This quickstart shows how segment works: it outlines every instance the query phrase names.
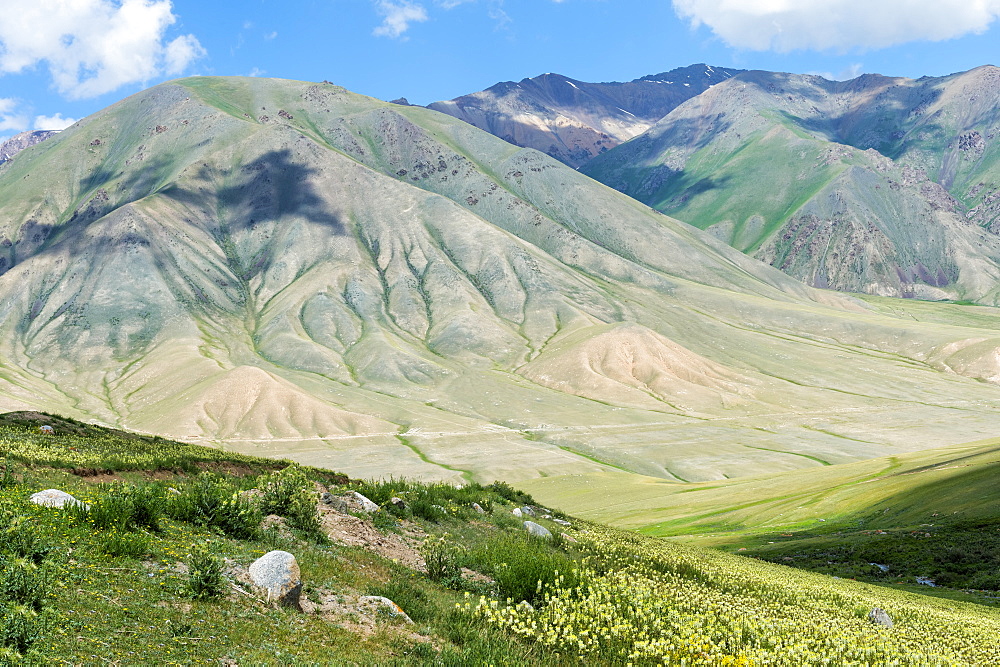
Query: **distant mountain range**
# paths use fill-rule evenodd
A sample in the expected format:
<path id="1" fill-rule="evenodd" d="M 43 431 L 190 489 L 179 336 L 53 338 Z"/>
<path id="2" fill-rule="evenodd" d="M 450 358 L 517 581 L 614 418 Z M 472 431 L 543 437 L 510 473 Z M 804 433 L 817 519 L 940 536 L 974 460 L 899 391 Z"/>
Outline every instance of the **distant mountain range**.
<path id="1" fill-rule="evenodd" d="M 910 79 L 865 75 L 851 81 L 833 82 L 814 76 L 749 71 L 726 81 L 673 110 L 646 133 L 584 165 L 582 171 L 656 208 L 709 231 L 728 243 L 814 286 L 884 295 L 938 299 L 962 299 L 997 305 L 1000 297 L 1000 69 L 988 66 L 945 77 Z"/>
<path id="2" fill-rule="evenodd" d="M 443 113 L 359 96 L 334 85 L 254 78 L 198 77 L 162 84 L 121 101 L 0 165 L 0 410 L 37 409 L 248 451 L 319 463 L 357 475 L 488 480 L 623 469 L 670 480 L 707 480 L 853 460 L 981 438 L 995 432 L 1000 376 L 1000 317 L 994 309 L 849 297 L 810 287 L 537 151 L 517 147 Z"/>
<path id="3" fill-rule="evenodd" d="M 698 64 L 626 82 L 589 83 L 550 73 L 516 82 L 502 82 L 482 91 L 451 100 L 429 104 L 429 108 L 454 116 L 516 145 L 537 149 L 573 167 L 579 167 L 592 158 L 644 132 L 678 105 L 742 71 Z"/>
<path id="4" fill-rule="evenodd" d="M 909 79 L 867 74 L 850 81 L 834 82 L 816 76 L 726 69 L 695 65 L 627 83 L 589 84 L 553 74 L 495 87 L 433 106 L 518 145 L 536 148 L 651 206 L 712 233 L 725 242 L 815 287 L 890 296 L 1000 304 L 1000 118 L 1000 70 L 987 66 L 946 77 Z"/>

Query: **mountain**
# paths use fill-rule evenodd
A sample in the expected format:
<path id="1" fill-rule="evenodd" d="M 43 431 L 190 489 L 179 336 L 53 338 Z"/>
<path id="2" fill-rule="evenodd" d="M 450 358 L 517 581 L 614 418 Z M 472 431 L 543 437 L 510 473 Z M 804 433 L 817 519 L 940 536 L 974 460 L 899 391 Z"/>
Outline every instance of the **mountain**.
<path id="1" fill-rule="evenodd" d="M 108 107 L 0 167 L 0 409 L 47 411 L 257 454 L 283 456 L 363 475 L 440 479 L 509 479 L 620 469 L 673 480 L 710 480 L 856 460 L 978 439 L 995 432 L 1000 318 L 993 308 L 853 298 L 813 289 L 534 150 L 519 148 L 440 112 L 366 98 L 334 85 L 264 79 L 197 77 L 162 84 Z"/>
<path id="2" fill-rule="evenodd" d="M 45 130 L 30 131 L 22 132 L 11 137 L 0 144 L 0 164 L 12 159 L 17 153 L 50 137 L 58 133 L 57 131 Z"/>
<path id="3" fill-rule="evenodd" d="M 742 71 L 698 64 L 626 82 L 589 83 L 550 73 L 516 82 L 501 82 L 483 91 L 432 104 L 429 108 L 454 116 L 518 146 L 535 148 L 573 167 L 579 167 L 595 156 L 645 131 L 679 104 Z"/>
<path id="4" fill-rule="evenodd" d="M 675 109 L 644 134 L 583 166 L 583 171 L 653 207 L 713 233 L 725 242 L 813 286 L 892 296 L 998 303 L 1000 279 L 1000 148 L 994 139 L 1000 126 L 1000 70 L 989 66 L 945 77 L 912 80 L 867 74 L 851 81 L 833 82 L 815 76 L 759 72 L 738 74 Z"/>

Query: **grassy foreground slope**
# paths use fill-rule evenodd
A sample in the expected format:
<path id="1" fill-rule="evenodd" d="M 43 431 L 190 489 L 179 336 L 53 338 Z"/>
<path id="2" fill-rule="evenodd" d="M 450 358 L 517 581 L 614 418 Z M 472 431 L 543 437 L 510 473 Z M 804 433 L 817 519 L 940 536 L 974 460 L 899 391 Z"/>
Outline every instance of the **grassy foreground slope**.
<path id="1" fill-rule="evenodd" d="M 729 664 L 819 665 L 824 664 L 977 665 L 997 662 L 1000 613 L 996 609 L 879 588 L 704 549 L 671 543 L 570 518 L 570 528 L 540 517 L 536 520 L 570 534 L 559 540 L 528 540 L 510 512 L 513 505 L 534 502 L 503 484 L 485 487 L 351 481 L 326 471 L 287 467 L 277 472 L 273 461 L 239 458 L 244 477 L 187 473 L 207 459 L 177 445 L 174 475 L 155 481 L 166 469 L 142 470 L 121 462 L 154 461 L 141 437 L 95 429 L 66 433 L 74 424 L 59 421 L 56 436 L 43 436 L 19 414 L 0 424 L 0 455 L 9 455 L 2 478 L 0 622 L 0 652 L 8 663 L 78 664 L 101 660 L 135 664 L 424 664 L 428 665 Z M 340 516 L 388 541 L 417 531 L 428 537 L 420 551 L 426 562 L 394 562 L 364 546 L 348 546 L 322 531 L 331 515 L 315 526 L 316 483 L 333 493 L 359 489 L 382 505 L 374 515 Z M 302 570 L 306 611 L 270 606 L 235 582 L 234 573 L 271 548 L 294 552 Z M 57 510 L 27 503 L 28 494 L 54 484 L 92 503 L 88 512 Z M 178 509 L 218 492 L 244 510 L 224 520 L 196 520 Z M 97 486 L 53 463 L 66 444 L 117 482 Z M 364 593 L 390 597 L 415 623 L 409 625 L 395 610 L 365 614 L 350 604 Z M 279 497 L 292 501 L 262 528 L 233 517 L 251 515 Z M 892 628 L 870 622 L 867 616 L 877 606 L 893 618 Z M 226 557 L 225 572 L 211 577 L 208 564 Z M 406 511 L 390 501 L 390 494 L 406 498 Z M 474 497 L 487 511 L 480 515 L 469 506 Z M 176 445 L 160 440 L 158 457 Z"/>

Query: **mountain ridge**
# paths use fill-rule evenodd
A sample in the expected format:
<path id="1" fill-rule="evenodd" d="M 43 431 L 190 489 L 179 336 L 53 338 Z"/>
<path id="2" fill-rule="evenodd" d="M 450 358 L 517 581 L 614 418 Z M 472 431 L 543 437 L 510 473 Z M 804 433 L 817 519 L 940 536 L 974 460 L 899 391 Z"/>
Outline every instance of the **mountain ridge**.
<path id="1" fill-rule="evenodd" d="M 483 91 L 427 105 L 432 109 L 454 116 L 519 146 L 535 148 L 573 167 L 578 167 L 594 156 L 640 134 L 677 105 L 713 85 L 741 71 L 696 64 L 624 82 L 587 83 L 557 74 L 549 73 L 515 82 L 501 82 Z"/>

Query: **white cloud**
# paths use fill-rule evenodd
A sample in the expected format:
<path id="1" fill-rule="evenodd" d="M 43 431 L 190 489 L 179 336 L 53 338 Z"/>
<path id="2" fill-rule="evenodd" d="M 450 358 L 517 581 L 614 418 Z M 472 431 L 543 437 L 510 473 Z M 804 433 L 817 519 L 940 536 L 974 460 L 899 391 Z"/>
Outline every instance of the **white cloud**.
<path id="1" fill-rule="evenodd" d="M 257 67 L 253 67 L 251 71 L 246 75 L 249 77 L 259 77 L 266 74 L 266 70 L 261 69 Z"/>
<path id="2" fill-rule="evenodd" d="M 945 40 L 971 33 L 983 33 L 1000 14 L 1000 0 L 672 0 L 675 13 L 694 27 L 705 25 L 730 46 L 739 48 L 785 52 L 798 49 L 831 50 L 875 49 L 917 40 Z"/>
<path id="3" fill-rule="evenodd" d="M 0 0 L 0 73 L 18 73 L 42 64 L 48 69 L 57 90 L 73 99 L 91 97 L 112 91 L 126 84 L 142 82 L 162 74 L 178 74 L 205 52 L 194 35 L 183 35 L 167 43 L 165 33 L 176 20 L 170 0 L 34 0 L 29 3 Z"/>
<path id="4" fill-rule="evenodd" d="M 63 118 L 60 112 L 52 116 L 38 115 L 35 119 L 33 125 L 33 129 L 38 130 L 62 130 L 77 122 L 77 119 L 71 118 Z"/>
<path id="5" fill-rule="evenodd" d="M 26 130 L 29 124 L 29 118 L 24 114 L 17 111 L 18 101 L 11 98 L 0 98 L 0 132 L 20 132 Z"/>
<path id="6" fill-rule="evenodd" d="M 428 17 L 426 11 L 423 6 L 404 0 L 400 2 L 393 2 L 389 0 L 376 0 L 376 9 L 383 18 L 383 23 L 373 30 L 373 35 L 397 38 L 409 29 L 411 23 L 427 21 Z"/>
<path id="7" fill-rule="evenodd" d="M 272 31 L 272 32 L 264 34 L 264 36 L 263 36 L 266 41 L 270 41 L 275 39 L 278 35 L 278 31 Z"/>

